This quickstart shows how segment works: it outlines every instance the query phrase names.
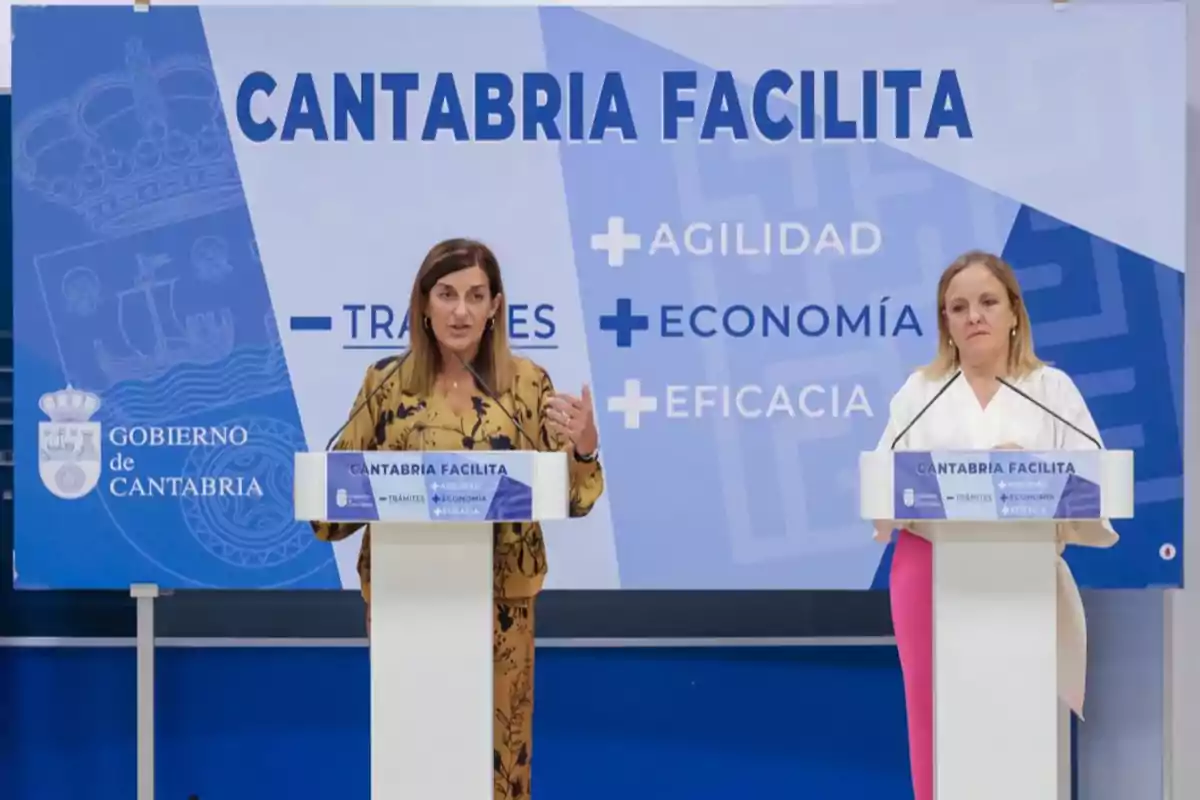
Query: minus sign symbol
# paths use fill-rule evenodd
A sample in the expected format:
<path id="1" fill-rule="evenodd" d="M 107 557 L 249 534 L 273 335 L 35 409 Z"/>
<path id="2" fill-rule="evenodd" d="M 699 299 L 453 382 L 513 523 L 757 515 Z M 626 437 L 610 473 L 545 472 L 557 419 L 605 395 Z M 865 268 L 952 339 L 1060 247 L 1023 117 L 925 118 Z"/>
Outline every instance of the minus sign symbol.
<path id="1" fill-rule="evenodd" d="M 332 331 L 333 323 L 331 316 L 292 316 L 290 319 L 290 329 L 294 331 Z"/>

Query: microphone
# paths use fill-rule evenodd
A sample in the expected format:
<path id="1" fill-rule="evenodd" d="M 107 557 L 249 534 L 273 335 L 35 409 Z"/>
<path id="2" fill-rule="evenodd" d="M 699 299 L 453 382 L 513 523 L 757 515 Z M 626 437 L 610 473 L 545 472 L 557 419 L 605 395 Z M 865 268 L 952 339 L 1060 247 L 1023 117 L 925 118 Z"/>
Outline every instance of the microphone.
<path id="1" fill-rule="evenodd" d="M 1097 448 L 1103 450 L 1103 445 L 1099 440 L 1082 429 L 1027 393 L 1006 380 L 997 376 L 996 380 L 1001 384 L 1027 400 L 1070 428 L 1096 445 Z"/>
<path id="2" fill-rule="evenodd" d="M 897 444 L 909 431 L 916 423 L 955 381 L 963 374 L 960 368 L 937 392 L 913 418 L 903 430 L 896 436 L 891 445 L 890 449 L 894 450 Z"/>
<path id="3" fill-rule="evenodd" d="M 509 412 L 503 405 L 500 399 L 469 362 L 462 357 L 459 353 L 455 352 L 457 358 L 471 375 L 479 387 L 513 423 L 517 431 L 529 441 L 535 451 L 539 450 L 538 444 L 524 430 L 514 415 Z"/>
<path id="4" fill-rule="evenodd" d="M 351 424 L 357 415 L 383 387 L 387 382 L 397 374 L 400 368 L 407 359 L 411 351 L 406 351 L 386 374 L 377 386 L 356 406 L 352 410 L 344 422 L 335 432 L 327 443 L 325 450 L 329 451 L 343 431 Z"/>

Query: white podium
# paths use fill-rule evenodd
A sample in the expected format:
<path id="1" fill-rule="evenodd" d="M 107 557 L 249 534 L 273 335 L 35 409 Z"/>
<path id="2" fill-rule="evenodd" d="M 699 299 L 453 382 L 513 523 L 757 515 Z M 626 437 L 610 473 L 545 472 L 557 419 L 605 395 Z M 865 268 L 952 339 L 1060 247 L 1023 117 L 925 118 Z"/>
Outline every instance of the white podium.
<path id="1" fill-rule="evenodd" d="M 493 523 L 558 520 L 568 517 L 568 468 L 566 454 L 523 451 L 454 452 L 338 452 L 297 453 L 295 460 L 295 512 L 297 520 L 369 524 L 371 533 L 371 800 L 492 800 L 493 788 Z"/>
<path id="2" fill-rule="evenodd" d="M 906 527 L 933 543 L 935 791 L 937 800 L 1057 800 L 1060 788 L 1058 673 L 1058 564 L 1057 523 L 1133 517 L 1133 457 L 1130 451 L 873 451 L 860 455 L 860 507 L 862 518 Z"/>

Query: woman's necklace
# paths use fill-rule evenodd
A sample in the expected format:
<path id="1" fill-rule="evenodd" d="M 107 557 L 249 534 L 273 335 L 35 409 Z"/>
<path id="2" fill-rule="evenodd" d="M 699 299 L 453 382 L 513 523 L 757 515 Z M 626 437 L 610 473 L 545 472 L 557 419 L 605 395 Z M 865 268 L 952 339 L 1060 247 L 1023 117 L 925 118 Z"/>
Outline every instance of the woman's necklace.
<path id="1" fill-rule="evenodd" d="M 460 389 L 460 380 L 443 376 L 441 380 L 442 384 L 442 390 L 447 403 L 453 412 L 457 414 L 466 414 L 470 407 L 469 395 Z"/>

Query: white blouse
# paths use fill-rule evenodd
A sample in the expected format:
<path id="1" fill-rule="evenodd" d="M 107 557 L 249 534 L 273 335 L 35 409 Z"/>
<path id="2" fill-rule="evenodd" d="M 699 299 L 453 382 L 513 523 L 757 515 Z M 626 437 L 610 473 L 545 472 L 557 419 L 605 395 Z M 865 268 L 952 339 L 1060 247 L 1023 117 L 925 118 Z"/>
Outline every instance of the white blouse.
<path id="1" fill-rule="evenodd" d="M 981 405 L 965 376 L 960 376 L 907 432 L 896 445 L 897 450 L 991 449 L 1012 442 L 1027 450 L 1094 449 L 1096 444 L 1003 384 L 985 407 Z M 1107 520 L 1059 523 L 1058 532 L 1060 558 L 1058 566 L 1059 693 L 1070 708 L 1082 717 L 1086 677 L 1086 620 L 1078 587 L 1061 554 L 1066 544 L 1110 548 L 1119 538 Z M 1043 366 L 1025 377 L 1011 383 L 1098 440 L 1102 439 L 1082 396 L 1070 377 L 1055 367 Z M 918 371 L 913 373 L 891 400 L 888 424 L 876 448 L 880 450 L 890 449 L 893 441 L 954 374 L 931 380 Z M 923 525 L 898 520 L 897 525 L 924 537 Z M 888 533 L 876 531 L 876 540 L 887 541 Z"/>

